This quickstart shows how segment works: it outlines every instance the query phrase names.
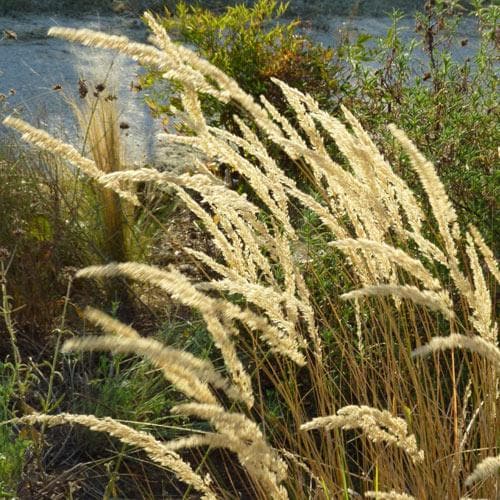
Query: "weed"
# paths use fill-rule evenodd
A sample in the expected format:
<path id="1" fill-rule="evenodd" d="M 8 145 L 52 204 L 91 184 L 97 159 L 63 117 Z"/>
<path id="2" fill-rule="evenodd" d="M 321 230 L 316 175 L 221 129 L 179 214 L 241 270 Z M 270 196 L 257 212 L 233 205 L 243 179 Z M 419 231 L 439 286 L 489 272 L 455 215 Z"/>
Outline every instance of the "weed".
<path id="1" fill-rule="evenodd" d="M 3 426 L 0 429 L 0 496 L 5 497 L 14 497 L 21 478 L 26 453 L 31 443 L 29 436 L 29 432 L 18 434 L 13 429 Z M 0 418 L 2 421 L 9 420 L 12 415 L 12 397 L 17 391 L 17 380 L 19 373 L 19 368 L 8 362 L 2 362 L 0 365 Z"/>

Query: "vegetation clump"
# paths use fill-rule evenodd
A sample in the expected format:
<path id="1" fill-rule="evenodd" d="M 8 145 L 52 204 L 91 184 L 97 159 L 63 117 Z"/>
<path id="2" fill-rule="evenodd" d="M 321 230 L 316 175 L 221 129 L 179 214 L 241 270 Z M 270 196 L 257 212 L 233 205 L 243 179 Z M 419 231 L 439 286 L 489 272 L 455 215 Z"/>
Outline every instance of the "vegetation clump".
<path id="1" fill-rule="evenodd" d="M 173 92 L 171 101 L 149 100 L 159 114 L 168 111 L 180 126 L 167 140 L 197 149 L 200 158 L 179 176 L 148 166 L 129 168 L 119 149 L 120 126 L 114 105 L 98 92 L 79 113 L 87 143 L 80 150 L 12 115 L 3 121 L 48 159 L 45 171 L 29 171 L 21 161 L 25 178 L 14 176 L 17 163 L 11 155 L 1 166 L 0 201 L 7 215 L 0 234 L 0 280 L 4 362 L 1 366 L 0 493 L 23 497 L 35 489 L 45 496 L 83 498 L 193 496 L 207 498 L 461 498 L 498 497 L 498 380 L 500 361 L 495 294 L 500 272 L 489 242 L 495 230 L 484 213 L 472 216 L 473 200 L 465 199 L 455 177 L 447 177 L 442 161 L 447 134 L 463 132 L 459 114 L 449 123 L 437 113 L 429 123 L 413 123 L 411 115 L 449 102 L 467 105 L 484 127 L 490 125 L 491 43 L 495 9 L 475 4 L 483 36 L 476 66 L 470 65 L 464 92 L 455 87 L 458 63 L 449 62 L 437 42 L 454 20 L 455 5 L 429 1 L 419 21 L 431 63 L 430 78 L 411 80 L 408 54 L 400 41 L 397 20 L 385 40 L 370 48 L 368 39 L 347 40 L 333 53 L 295 36 L 298 24 L 274 24 L 285 8 L 270 0 L 260 0 L 252 7 L 234 7 L 219 16 L 181 3 L 176 20 L 144 14 L 152 35 L 150 45 L 85 29 L 52 28 L 49 35 L 85 45 L 119 51 L 151 69 L 145 81 L 164 80 Z M 483 157 L 488 173 L 496 160 L 495 131 L 476 129 L 475 144 L 453 147 L 453 163 Z M 23 270 L 33 266 L 25 256 L 49 240 L 53 252 L 40 264 L 41 292 L 30 298 Z M 26 325 L 44 313 L 44 351 L 33 359 L 25 346 Z M 175 257 L 159 266 L 144 247 L 167 241 Z M 195 42 L 201 54 L 173 41 L 167 32 L 175 27 Z M 172 228 L 169 214 L 189 211 L 182 239 Z M 362 61 L 372 62 L 390 52 L 385 70 L 363 68 Z M 332 81 L 330 91 L 315 84 L 323 71 Z M 223 165 L 239 182 L 228 182 L 213 165 Z M 15 309 L 20 300 L 38 306 L 30 312 Z M 20 219 L 23 230 L 13 244 L 9 237 Z M 188 225 L 204 236 L 203 242 L 190 236 Z M 467 194 L 479 188 L 466 182 Z"/>
<path id="2" fill-rule="evenodd" d="M 149 168 L 101 172 L 95 162 L 19 119 L 8 117 L 3 123 L 22 132 L 25 139 L 44 150 L 54 150 L 107 189 L 114 189 L 123 199 L 137 202 L 134 186 L 139 183 L 172 188 L 214 241 L 215 253 L 184 247 L 183 254 L 198 261 L 203 278 L 193 279 L 175 269 L 136 263 L 116 263 L 82 268 L 75 277 L 108 280 L 117 276 L 154 286 L 182 305 L 198 311 L 219 355 L 212 362 L 141 337 L 135 329 L 93 308 L 84 312 L 86 319 L 103 329 L 105 334 L 67 340 L 62 351 L 105 351 L 139 354 L 160 370 L 183 399 L 171 407 L 171 414 L 183 417 L 185 432 L 170 441 L 110 418 L 62 413 L 54 415 L 34 413 L 11 420 L 16 425 L 80 424 L 144 450 L 152 460 L 166 467 L 191 489 L 208 498 L 237 494 L 238 486 L 223 481 L 223 473 L 210 459 L 214 449 L 222 448 L 237 457 L 242 480 L 257 498 L 347 497 L 354 491 L 381 498 L 461 497 L 472 493 L 493 498 L 499 486 L 492 471 L 497 465 L 498 333 L 489 283 L 499 272 L 476 228 L 463 226 L 434 168 L 402 130 L 391 124 L 389 129 L 415 173 L 426 196 L 425 204 L 385 159 L 358 120 L 344 107 L 342 121 L 323 110 L 313 97 L 273 78 L 295 116 L 295 126 L 263 95 L 258 102 L 223 71 L 172 40 L 153 16 L 145 15 L 154 35 L 151 46 L 88 30 L 52 28 L 49 34 L 86 45 L 115 49 L 159 69 L 181 88 L 182 117 L 189 125 L 188 133 L 169 136 L 170 140 L 198 148 L 209 162 L 217 158 L 232 166 L 246 182 L 254 195 L 236 192 L 200 161 L 193 171 L 176 176 Z M 204 116 L 200 95 L 208 95 L 222 103 L 234 102 L 254 124 L 235 117 L 234 131 L 213 126 Z M 309 168 L 312 183 L 306 191 L 281 168 L 276 150 Z M 195 464 L 177 452 L 200 447 L 206 450 L 203 461 Z M 310 234 L 321 234 L 324 244 L 304 239 L 304 224 L 311 224 Z M 333 140 L 344 162 L 335 161 L 325 145 Z M 452 353 L 416 361 L 414 357 L 444 349 Z M 306 247 L 311 259 L 297 258 L 296 245 Z M 359 441 L 337 431 L 360 429 Z M 333 296 L 327 289 L 332 283 L 346 293 Z M 323 265 L 327 256 L 336 267 Z"/>
<path id="3" fill-rule="evenodd" d="M 496 146 L 499 140 L 496 56 L 498 48 L 498 31 L 499 7 L 477 0 L 464 7 L 457 2 L 427 1 L 422 11 L 415 14 L 414 28 L 405 21 L 401 11 L 393 11 L 391 25 L 384 37 L 377 38 L 365 33 L 349 34 L 349 22 L 328 49 L 306 34 L 300 21 L 286 19 L 288 4 L 274 0 L 259 0 L 251 6 L 240 4 L 217 13 L 179 1 L 174 13 L 168 12 L 158 20 L 166 30 L 181 41 L 194 46 L 198 53 L 237 81 L 241 88 L 257 99 L 262 94 L 295 125 L 293 112 L 271 81 L 275 77 L 315 98 L 326 111 L 337 113 L 341 104 L 355 110 L 362 125 L 373 133 L 382 152 L 389 157 L 406 181 L 418 190 L 407 163 L 398 150 L 391 147 L 385 124 L 393 122 L 412 132 L 412 137 L 417 146 L 434 164 L 462 219 L 479 227 L 490 244 L 499 238 L 495 217 L 498 207 L 498 169 L 493 168 L 497 160 Z M 151 71 L 141 80 L 145 88 L 152 87 L 146 100 L 156 114 L 170 114 L 172 106 L 183 108 L 173 83 L 166 91 L 160 72 Z M 201 100 L 204 113 L 211 124 L 232 130 L 232 114 L 241 111 L 234 102 L 222 103 L 204 95 Z M 465 22 L 478 38 L 477 47 L 466 57 L 459 53 L 469 49 L 469 39 L 458 36 Z M 296 177 L 300 171 L 283 157 L 280 163 Z M 336 160 L 341 160 L 334 145 L 326 144 Z"/>

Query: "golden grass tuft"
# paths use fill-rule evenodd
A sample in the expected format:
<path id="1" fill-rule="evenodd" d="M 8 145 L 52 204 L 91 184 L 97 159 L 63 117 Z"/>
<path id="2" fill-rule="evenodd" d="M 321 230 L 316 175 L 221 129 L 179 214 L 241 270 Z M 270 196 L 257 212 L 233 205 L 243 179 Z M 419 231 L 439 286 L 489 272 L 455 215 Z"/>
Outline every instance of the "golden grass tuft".
<path id="1" fill-rule="evenodd" d="M 115 100 L 108 100 L 99 94 L 93 101 L 86 100 L 79 105 L 73 104 L 74 111 L 84 137 L 84 150 L 89 150 L 98 170 L 102 173 L 101 176 L 124 169 L 123 150 L 120 137 L 119 119 L 117 106 Z M 126 216 L 127 206 L 123 206 L 118 194 L 113 188 L 101 187 L 98 193 L 102 215 L 103 227 L 104 251 L 108 261 L 124 262 L 127 258 Z M 122 191 L 130 193 L 129 198 L 134 199 L 135 194 L 133 190 L 128 189 Z M 138 203 L 134 200 L 134 206 Z"/>
<path id="2" fill-rule="evenodd" d="M 21 422 L 80 423 L 144 448 L 154 460 L 166 455 L 172 470 L 206 496 L 212 494 L 212 485 L 177 462 L 176 450 L 198 446 L 225 447 L 235 454 L 252 481 L 256 498 L 345 498 L 354 490 L 375 498 L 461 498 L 471 484 L 484 480 L 476 492 L 490 498 L 498 496 L 497 453 L 499 355 L 494 301 L 480 257 L 497 280 L 499 268 L 476 228 L 464 231 L 432 163 L 425 159 L 402 130 L 390 127 L 427 194 L 431 213 L 382 155 L 355 117 L 345 108 L 341 119 L 325 113 L 311 97 L 276 80 L 296 118 L 295 126 L 266 100 L 256 101 L 228 76 L 186 48 L 175 44 L 150 13 L 144 15 L 153 33 L 154 47 L 88 30 L 52 28 L 48 34 L 86 45 L 116 50 L 158 70 L 183 88 L 181 117 L 194 133 L 168 136 L 172 142 L 193 145 L 210 160 L 230 165 L 242 178 L 252 196 L 233 191 L 203 165 L 196 165 L 194 171 L 177 177 L 149 169 L 103 173 L 97 165 L 101 154 L 98 150 L 93 161 L 83 157 L 73 148 L 14 118 L 7 118 L 4 123 L 21 131 L 25 139 L 61 155 L 99 183 L 134 200 L 133 183 L 142 182 L 171 187 L 212 238 L 217 251 L 209 254 L 189 247 L 184 251 L 211 272 L 206 282 L 195 282 L 174 269 L 165 270 L 139 263 L 118 263 L 81 269 L 76 277 L 108 280 L 119 276 L 155 285 L 180 304 L 199 311 L 224 361 L 224 375 L 210 363 L 138 335 L 135 330 L 91 309 L 85 315 L 104 330 L 105 336 L 73 339 L 65 343 L 65 350 L 106 350 L 139 354 L 161 369 L 169 381 L 189 400 L 172 407 L 172 413 L 209 422 L 213 432 L 191 434 L 165 444 L 125 429 L 118 424 L 90 416 L 24 416 Z M 199 94 L 236 104 L 243 114 L 235 119 L 239 134 L 209 126 L 203 115 Z M 278 150 L 312 174 L 311 189 L 303 190 L 280 169 Z M 413 357 L 454 348 L 471 350 L 471 356 L 434 357 L 417 364 Z M 361 428 L 366 439 L 353 443 L 338 430 Z M 332 430 L 332 439 L 318 439 L 317 433 L 304 431 L 320 427 Z M 297 247 L 306 247 L 313 257 L 302 261 L 295 256 Z M 332 158 L 326 145 L 334 142 L 341 156 Z M 381 453 L 380 442 L 394 445 Z M 339 299 L 355 299 L 354 307 Z M 217 389 L 230 398 L 229 407 Z M 308 213 L 318 222 L 305 222 Z M 304 225 L 314 236 L 304 236 Z M 224 488 L 213 493 L 224 497 Z"/>

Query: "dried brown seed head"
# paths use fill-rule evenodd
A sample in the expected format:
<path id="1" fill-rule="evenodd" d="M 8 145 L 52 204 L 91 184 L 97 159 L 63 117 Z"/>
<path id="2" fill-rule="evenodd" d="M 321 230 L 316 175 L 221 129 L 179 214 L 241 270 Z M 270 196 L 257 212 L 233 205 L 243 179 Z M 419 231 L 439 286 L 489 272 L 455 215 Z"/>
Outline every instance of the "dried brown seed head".
<path id="1" fill-rule="evenodd" d="M 82 99 L 86 97 L 88 93 L 88 88 L 86 80 L 80 79 L 78 83 L 78 90 L 80 98 L 82 98 Z"/>

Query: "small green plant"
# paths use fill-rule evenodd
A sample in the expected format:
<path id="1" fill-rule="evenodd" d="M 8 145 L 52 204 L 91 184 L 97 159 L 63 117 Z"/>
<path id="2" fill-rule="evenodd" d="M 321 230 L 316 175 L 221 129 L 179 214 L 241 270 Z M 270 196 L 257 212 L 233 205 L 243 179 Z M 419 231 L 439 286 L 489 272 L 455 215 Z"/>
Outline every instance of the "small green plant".
<path id="1" fill-rule="evenodd" d="M 153 424 L 160 424 L 165 416 L 165 409 L 168 404 L 168 392 L 160 374 L 154 375 L 148 365 L 136 359 L 121 356 L 113 357 L 104 354 L 91 357 L 80 356 L 77 361 L 81 366 L 77 368 L 91 377 L 86 385 L 75 389 L 77 394 L 66 403 L 71 406 L 68 410 L 81 413 L 94 413 L 101 417 L 109 415 L 121 420 L 136 421 L 147 421 Z"/>
<path id="2" fill-rule="evenodd" d="M 26 397 L 36 379 L 33 375 L 32 369 L 23 363 L 17 341 L 17 333 L 12 311 L 11 298 L 8 294 L 7 281 L 7 271 L 11 262 L 6 248 L 0 248 L 0 326 L 0 336 L 5 332 L 10 341 L 0 342 L 0 348 L 9 345 L 9 352 L 0 363 L 0 423 L 8 420 L 18 415 L 17 410 L 26 406 Z M 25 454 L 32 443 L 31 436 L 38 434 L 26 432 L 18 434 L 10 427 L 0 424 L 0 497 L 12 497 L 16 495 L 17 487 L 21 478 L 25 461 Z"/>
<path id="3" fill-rule="evenodd" d="M 19 434 L 12 428 L 5 425 L 0 425 L 0 498 L 11 498 L 16 496 L 16 491 L 20 480 L 25 459 L 25 454 L 31 443 L 28 433 Z M 0 421 L 5 421 L 12 418 L 12 398 L 17 393 L 18 389 L 17 379 L 19 375 L 18 370 L 12 363 L 6 362 L 0 362 Z"/>

